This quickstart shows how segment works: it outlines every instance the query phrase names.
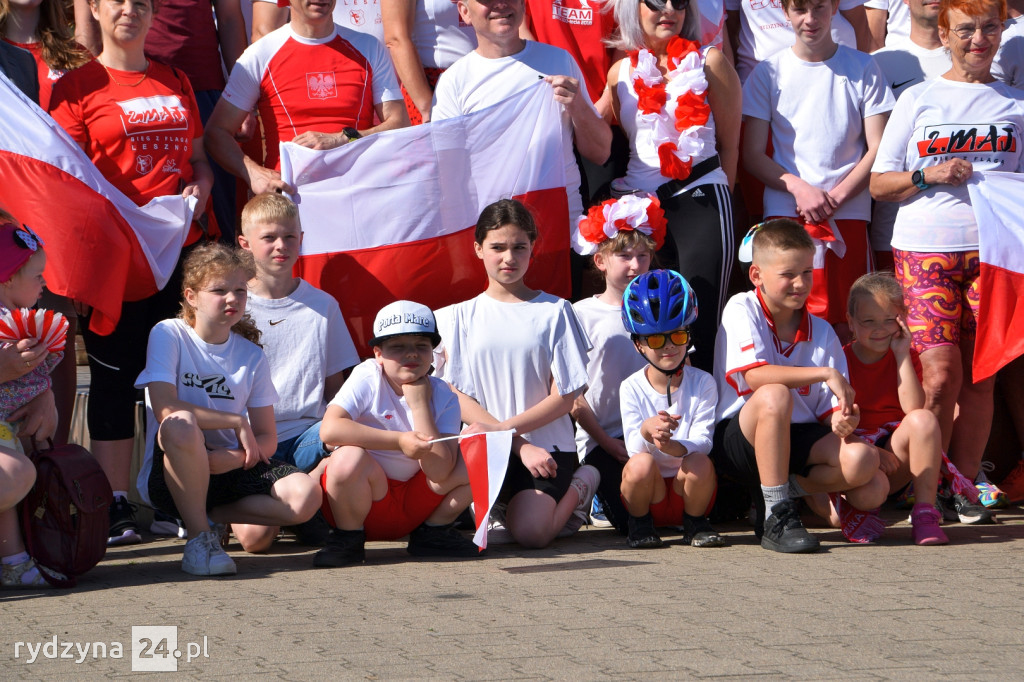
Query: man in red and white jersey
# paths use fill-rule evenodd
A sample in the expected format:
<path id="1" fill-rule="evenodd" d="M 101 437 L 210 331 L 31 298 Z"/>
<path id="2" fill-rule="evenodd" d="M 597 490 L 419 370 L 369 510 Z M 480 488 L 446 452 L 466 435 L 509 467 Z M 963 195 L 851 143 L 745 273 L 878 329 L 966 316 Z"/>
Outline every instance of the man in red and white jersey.
<path id="1" fill-rule="evenodd" d="M 280 179 L 278 143 L 287 140 L 313 149 L 330 149 L 367 134 L 409 125 L 402 94 L 386 48 L 375 38 L 334 25 L 332 12 L 336 0 L 291 0 L 291 21 L 250 46 L 237 61 L 224 92 L 207 125 L 205 142 L 212 157 L 222 166 L 247 182 L 253 193 L 279 190 L 294 191 Z M 243 153 L 233 136 L 252 109 L 257 108 L 265 129 L 267 153 L 264 167 Z M 374 126 L 375 113 L 380 123 Z"/>

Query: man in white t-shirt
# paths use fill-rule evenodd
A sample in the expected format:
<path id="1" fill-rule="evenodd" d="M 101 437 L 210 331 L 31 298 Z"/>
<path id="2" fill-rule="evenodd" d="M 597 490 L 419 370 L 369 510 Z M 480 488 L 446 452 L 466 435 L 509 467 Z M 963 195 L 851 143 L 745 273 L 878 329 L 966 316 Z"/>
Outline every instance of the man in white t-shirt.
<path id="1" fill-rule="evenodd" d="M 1024 0 L 1008 0 L 1007 5 L 1007 18 L 1001 38 L 1000 47 L 991 68 L 992 75 L 998 79 L 1016 88 L 1024 88 Z"/>
<path id="2" fill-rule="evenodd" d="M 908 87 L 940 76 L 951 68 L 951 60 L 949 54 L 940 41 L 938 31 L 939 0 L 900 0 L 909 12 L 909 38 L 891 44 L 871 54 L 882 71 L 896 98 Z M 871 246 L 874 253 L 875 265 L 878 270 L 893 269 L 894 265 L 891 244 L 893 230 L 898 204 L 893 202 L 875 201 L 869 232 Z"/>
<path id="3" fill-rule="evenodd" d="M 331 13 L 336 2 L 316 3 L 311 0 L 292 0 L 290 22 L 250 46 L 236 63 L 223 94 L 207 124 L 204 140 L 209 153 L 220 165 L 244 180 L 255 195 L 269 191 L 295 191 L 281 180 L 279 169 L 279 142 L 288 141 L 314 149 L 331 149 L 372 133 L 407 126 L 409 122 L 400 88 L 386 48 L 374 37 L 335 25 Z M 245 155 L 233 137 L 251 111 L 258 108 L 266 136 L 266 167 Z"/>
<path id="4" fill-rule="evenodd" d="M 432 120 L 440 120 L 474 112 L 498 103 L 512 95 L 534 85 L 540 78 L 551 84 L 555 100 L 564 106 L 563 125 L 564 163 L 571 220 L 583 213 L 583 205 L 579 190 L 580 176 L 573 152 L 573 141 L 581 155 L 596 164 L 604 164 L 610 153 L 611 129 L 597 112 L 587 91 L 582 71 L 568 52 L 556 47 L 523 39 L 518 33 L 525 16 L 524 0 L 499 0 L 485 3 L 478 0 L 458 0 L 460 17 L 475 28 L 478 48 L 456 61 L 440 78 L 435 91 L 431 114 Z"/>

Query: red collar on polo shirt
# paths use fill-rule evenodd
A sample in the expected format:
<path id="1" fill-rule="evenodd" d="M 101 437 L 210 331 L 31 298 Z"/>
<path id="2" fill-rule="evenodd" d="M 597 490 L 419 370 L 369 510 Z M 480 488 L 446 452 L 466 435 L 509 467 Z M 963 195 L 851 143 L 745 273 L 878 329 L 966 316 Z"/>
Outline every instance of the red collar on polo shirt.
<path id="1" fill-rule="evenodd" d="M 759 289 L 755 289 L 756 296 L 766 319 L 768 325 L 773 335 L 777 350 L 787 357 L 789 356 L 793 349 L 798 343 L 811 340 L 811 320 L 805 305 L 801 310 L 801 320 L 792 343 L 785 344 L 779 339 L 772 314 L 765 302 Z"/>

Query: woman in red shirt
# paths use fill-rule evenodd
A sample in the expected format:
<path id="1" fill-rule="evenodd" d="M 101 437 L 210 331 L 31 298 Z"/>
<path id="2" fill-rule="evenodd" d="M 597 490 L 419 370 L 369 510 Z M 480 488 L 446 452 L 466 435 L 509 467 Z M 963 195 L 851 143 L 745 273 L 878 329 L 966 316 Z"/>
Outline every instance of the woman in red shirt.
<path id="1" fill-rule="evenodd" d="M 185 247 L 211 235 L 204 214 L 213 179 L 202 145 L 202 126 L 192 87 L 183 72 L 146 58 L 144 51 L 146 35 L 152 23 L 154 8 L 151 0 L 90 0 L 90 9 L 101 30 L 102 50 L 95 60 L 64 76 L 54 87 L 49 113 L 78 143 L 105 177 L 118 189 L 140 206 L 159 196 L 174 194 L 197 198 L 195 215 L 201 218 L 186 227 Z M 109 544 L 127 544 L 141 541 L 127 497 L 134 432 L 136 391 L 133 383 L 144 367 L 148 335 L 155 322 L 174 316 L 179 302 L 180 276 L 180 265 L 162 291 L 145 299 L 123 303 L 121 320 L 112 335 L 101 336 L 89 331 L 87 319 L 83 327 L 91 374 L 88 420 L 93 452 L 106 474 L 116 497 L 111 509 Z"/>

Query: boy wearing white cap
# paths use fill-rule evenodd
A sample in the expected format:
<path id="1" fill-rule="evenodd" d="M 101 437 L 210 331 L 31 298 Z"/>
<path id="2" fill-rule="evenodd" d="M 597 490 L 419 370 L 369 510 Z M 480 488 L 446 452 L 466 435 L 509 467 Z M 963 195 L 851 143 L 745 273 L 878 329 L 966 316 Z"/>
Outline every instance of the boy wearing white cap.
<path id="1" fill-rule="evenodd" d="M 333 529 L 326 544 L 314 557 L 314 567 L 337 567 L 364 561 L 365 540 L 396 540 L 409 534 L 408 553 L 419 556 L 474 557 L 479 553 L 475 545 L 453 528 L 453 522 L 472 500 L 466 466 L 459 456 L 457 440 L 431 441 L 460 432 L 461 414 L 457 397 L 444 381 L 428 375 L 433 359 L 433 348 L 441 341 L 431 309 L 410 301 L 398 301 L 382 308 L 374 320 L 373 357 L 357 366 L 328 407 L 321 426 L 320 436 L 325 444 L 336 447 L 321 478 L 324 499 L 322 510 Z"/>

